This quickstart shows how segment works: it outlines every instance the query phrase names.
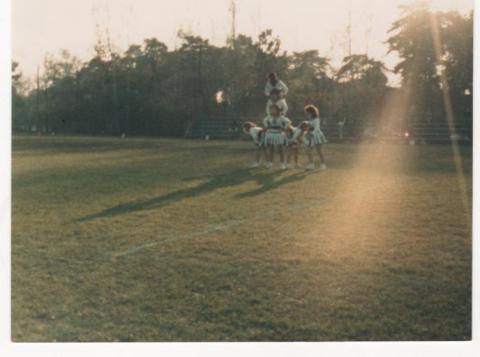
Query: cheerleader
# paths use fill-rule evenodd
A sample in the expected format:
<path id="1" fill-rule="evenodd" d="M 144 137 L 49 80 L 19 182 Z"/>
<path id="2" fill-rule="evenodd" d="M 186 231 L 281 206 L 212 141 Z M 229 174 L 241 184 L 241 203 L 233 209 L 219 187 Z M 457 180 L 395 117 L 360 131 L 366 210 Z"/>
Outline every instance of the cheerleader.
<path id="1" fill-rule="evenodd" d="M 325 136 L 321 130 L 320 125 L 319 110 L 313 105 L 307 105 L 304 109 L 306 115 L 309 120 L 309 129 L 307 133 L 304 138 L 304 142 L 307 147 L 307 153 L 309 161 L 309 165 L 307 166 L 307 170 L 314 170 L 315 166 L 311 151 L 313 147 L 315 148 L 320 159 L 320 169 L 325 171 L 326 167 L 324 156 L 322 149 L 322 145 L 326 143 L 327 141 Z"/>
<path id="2" fill-rule="evenodd" d="M 267 81 L 264 92 L 267 97 L 270 97 L 271 93 L 271 92 L 274 88 L 280 91 L 280 97 L 282 98 L 286 96 L 288 92 L 288 88 L 283 81 L 280 80 L 275 72 L 271 72 L 273 73 L 269 73 L 267 77 Z"/>
<path id="3" fill-rule="evenodd" d="M 295 164 L 295 168 L 299 168 L 298 160 L 298 156 L 299 148 L 303 139 L 304 133 L 309 130 L 310 125 L 308 121 L 304 121 L 297 127 L 290 126 L 286 129 L 285 133 L 286 137 L 287 155 L 287 168 L 292 168 L 294 167 L 290 164 L 292 153 L 294 160 Z"/>
<path id="4" fill-rule="evenodd" d="M 266 109 L 266 114 L 270 116 L 271 115 L 270 110 L 271 105 L 274 104 L 278 106 L 280 110 L 280 115 L 282 116 L 286 116 L 288 110 L 288 106 L 286 100 L 283 98 L 281 98 L 281 91 L 276 88 L 271 89 L 271 93 L 270 97 L 267 102 Z"/>
<path id="5" fill-rule="evenodd" d="M 281 166 L 282 169 L 286 169 L 286 165 L 284 159 L 284 147 L 286 143 L 286 138 L 284 132 L 291 124 L 291 121 L 287 118 L 280 115 L 280 108 L 274 104 L 270 106 L 270 111 L 271 115 L 266 117 L 264 120 L 264 127 L 266 128 L 266 132 L 264 142 L 268 149 L 267 152 L 267 167 L 272 168 L 273 164 L 274 152 L 274 148 L 277 148 L 280 156 Z"/>
<path id="6" fill-rule="evenodd" d="M 263 141 L 264 141 L 264 132 L 263 128 L 259 127 L 253 122 L 245 122 L 243 126 L 243 132 L 248 135 L 250 135 L 253 141 L 257 148 L 255 155 L 255 160 L 250 167 L 252 168 L 256 168 L 260 166 L 260 158 L 263 151 L 265 160 L 267 163 L 267 155 Z"/>

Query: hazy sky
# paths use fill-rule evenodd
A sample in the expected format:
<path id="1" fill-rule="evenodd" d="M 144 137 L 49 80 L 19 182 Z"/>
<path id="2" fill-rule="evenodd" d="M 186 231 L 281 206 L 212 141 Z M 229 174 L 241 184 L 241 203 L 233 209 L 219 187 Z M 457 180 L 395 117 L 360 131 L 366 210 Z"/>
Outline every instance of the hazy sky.
<path id="1" fill-rule="evenodd" d="M 55 54 L 63 47 L 82 59 L 88 59 L 93 53 L 93 48 L 98 34 L 105 34 L 106 25 L 96 30 L 96 23 L 108 24 L 112 41 L 123 51 L 130 43 L 139 43 L 146 37 L 156 37 L 173 49 L 177 43 L 176 34 L 180 28 L 209 39 L 212 44 L 223 45 L 230 31 L 229 0 L 33 0 L 13 0 L 12 5 L 13 59 L 19 61 L 24 74 L 33 75 L 47 52 Z M 396 63 L 395 55 L 386 56 L 387 48 L 384 43 L 387 37 L 387 31 L 393 21 L 399 16 L 398 5 L 412 2 L 410 0 L 237 0 L 237 33 L 242 33 L 256 38 L 261 30 L 270 28 L 282 39 L 282 47 L 289 51 L 299 51 L 307 49 L 318 49 L 321 55 L 332 57 L 335 66 L 347 52 L 346 27 L 351 13 L 353 53 L 365 53 L 368 47 L 369 55 L 384 60 L 390 67 Z M 431 5 L 433 9 L 454 10 L 466 13 L 473 8 L 473 0 L 432 0 Z"/>

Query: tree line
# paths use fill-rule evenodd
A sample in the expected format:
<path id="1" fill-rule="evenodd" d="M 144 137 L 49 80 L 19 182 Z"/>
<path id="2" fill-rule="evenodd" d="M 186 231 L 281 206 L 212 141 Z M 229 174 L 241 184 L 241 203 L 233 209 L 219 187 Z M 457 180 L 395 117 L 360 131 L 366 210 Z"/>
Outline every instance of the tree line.
<path id="1" fill-rule="evenodd" d="M 340 68 L 334 68 L 329 58 L 323 56 L 316 50 L 288 53 L 282 49 L 280 39 L 269 30 L 263 31 L 256 39 L 240 34 L 221 47 L 210 44 L 209 40 L 179 31 L 180 47 L 172 50 L 155 38 L 145 39 L 143 43 L 131 45 L 124 53 L 110 50 L 110 46 L 99 43 L 95 46 L 95 55 L 88 62 L 82 62 L 63 49 L 59 57 L 47 56 L 44 61 L 42 74 L 32 81 L 25 80 L 18 63 L 12 63 L 12 110 L 14 131 L 33 131 L 76 134 L 183 136 L 192 122 L 203 116 L 222 116 L 226 118 L 262 118 L 265 107 L 263 92 L 266 74 L 271 71 L 277 72 L 290 88 L 288 98 L 290 118 L 301 118 L 303 106 L 312 102 L 321 108 L 322 116 L 332 121 L 347 120 L 352 130 L 356 130 L 381 119 L 392 95 L 405 97 L 405 108 L 397 113 L 396 123 L 400 125 L 414 125 L 420 123 L 441 123 L 446 121 L 449 106 L 456 125 L 472 125 L 473 64 L 473 12 L 465 16 L 455 12 L 432 12 L 422 3 L 412 6 L 402 6 L 402 17 L 392 24 L 386 42 L 391 52 L 395 52 L 401 60 L 395 68 L 389 69 L 380 61 L 363 54 L 355 54 L 345 57 Z M 402 77 L 400 88 L 388 87 L 388 70 L 398 74 Z"/>

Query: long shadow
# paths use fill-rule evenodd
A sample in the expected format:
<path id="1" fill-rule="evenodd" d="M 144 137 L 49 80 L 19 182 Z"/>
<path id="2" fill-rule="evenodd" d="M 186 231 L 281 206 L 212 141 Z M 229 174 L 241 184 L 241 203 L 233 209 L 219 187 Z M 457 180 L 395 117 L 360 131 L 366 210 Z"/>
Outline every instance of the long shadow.
<path id="1" fill-rule="evenodd" d="M 277 181 L 272 181 L 267 184 L 260 182 L 262 186 L 254 190 L 237 194 L 235 197 L 238 198 L 245 198 L 254 197 L 265 193 L 271 190 L 276 189 L 284 185 L 295 182 L 300 181 L 306 178 L 310 174 L 307 172 L 299 172 L 301 173 L 294 174 L 283 178 Z"/>
<path id="2" fill-rule="evenodd" d="M 189 181 L 201 179 L 207 179 L 209 180 L 194 187 L 183 189 L 172 192 L 147 200 L 138 200 L 129 202 L 112 207 L 91 215 L 88 215 L 77 220 L 77 222 L 84 222 L 93 220 L 98 218 L 109 217 L 133 212 L 160 208 L 174 202 L 204 194 L 209 193 L 217 189 L 239 185 L 250 180 L 255 180 L 263 185 L 271 185 L 277 172 L 272 172 L 252 175 L 251 169 L 240 169 L 225 174 L 194 177 L 184 179 L 183 181 Z"/>
<path id="3" fill-rule="evenodd" d="M 257 182 L 261 187 L 253 191 L 242 193 L 235 197 L 241 198 L 252 197 L 280 187 L 286 184 L 301 180 L 306 177 L 306 173 L 301 173 L 289 176 L 276 181 L 273 179 L 281 173 L 278 171 L 273 171 L 265 173 L 254 173 L 249 169 L 240 169 L 225 174 L 213 175 L 208 175 L 185 178 L 181 181 L 191 181 L 204 179 L 209 180 L 194 187 L 179 190 L 146 200 L 137 200 L 121 204 L 104 210 L 94 214 L 88 215 L 77 220 L 77 222 L 87 222 L 98 218 L 111 217 L 128 213 L 146 210 L 157 209 L 181 200 L 212 192 L 217 189 L 235 186 L 252 180 Z"/>

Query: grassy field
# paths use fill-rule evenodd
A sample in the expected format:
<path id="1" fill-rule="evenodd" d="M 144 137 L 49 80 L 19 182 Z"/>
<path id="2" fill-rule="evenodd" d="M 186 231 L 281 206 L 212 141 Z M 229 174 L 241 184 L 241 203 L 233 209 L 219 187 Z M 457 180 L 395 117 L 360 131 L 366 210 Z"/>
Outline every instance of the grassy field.
<path id="1" fill-rule="evenodd" d="M 461 148 L 463 175 L 458 175 L 450 146 L 365 145 L 331 144 L 326 147 L 329 170 L 312 172 L 247 169 L 253 155 L 252 144 L 152 139 L 66 138 L 14 137 L 13 142 L 12 321 L 13 341 L 280 341 L 465 340 L 471 337 L 471 148 Z"/>

